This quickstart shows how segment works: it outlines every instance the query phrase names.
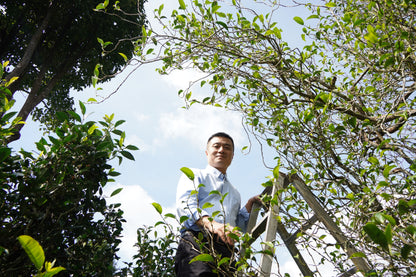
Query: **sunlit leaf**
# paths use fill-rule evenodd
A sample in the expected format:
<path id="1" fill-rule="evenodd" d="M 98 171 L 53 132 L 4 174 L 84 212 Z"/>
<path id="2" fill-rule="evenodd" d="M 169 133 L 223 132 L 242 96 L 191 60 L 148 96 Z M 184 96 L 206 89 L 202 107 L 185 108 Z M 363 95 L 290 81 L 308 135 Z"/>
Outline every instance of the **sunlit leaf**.
<path id="1" fill-rule="evenodd" d="M 191 180 L 194 180 L 195 177 L 193 171 L 190 169 L 186 167 L 182 167 L 180 170 Z"/>
<path id="2" fill-rule="evenodd" d="M 186 6 L 184 0 L 177 0 L 179 1 L 180 9 L 181 9 L 185 10 L 186 8 Z"/>
<path id="3" fill-rule="evenodd" d="M 162 214 L 162 209 L 161 205 L 155 202 L 151 204 L 153 205 L 153 206 L 159 214 Z"/>
<path id="4" fill-rule="evenodd" d="M 192 259 L 189 263 L 191 263 L 197 261 L 208 262 L 212 262 L 214 261 L 213 257 L 209 254 L 201 254 Z"/>
<path id="5" fill-rule="evenodd" d="M 22 235 L 18 237 L 18 240 L 32 262 L 38 270 L 41 270 L 45 261 L 45 257 L 43 249 L 37 241 L 31 237 L 26 235 Z"/>
<path id="6" fill-rule="evenodd" d="M 294 19 L 294 21 L 301 25 L 304 25 L 304 23 L 303 19 L 297 16 L 296 16 L 292 19 Z"/>

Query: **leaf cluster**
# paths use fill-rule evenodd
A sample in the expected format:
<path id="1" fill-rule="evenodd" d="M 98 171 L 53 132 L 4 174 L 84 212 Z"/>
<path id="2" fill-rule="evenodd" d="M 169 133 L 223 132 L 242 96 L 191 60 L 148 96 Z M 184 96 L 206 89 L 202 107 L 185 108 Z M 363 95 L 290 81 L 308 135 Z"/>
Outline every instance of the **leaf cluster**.
<path id="1" fill-rule="evenodd" d="M 117 129 L 124 121 L 113 122 L 114 115 L 106 116 L 102 122 L 84 122 L 79 114 L 73 112 L 59 114 L 62 124 L 35 143 L 39 153 L 29 152 L 22 149 L 19 154 L 12 152 L 5 142 L 5 138 L 8 134 L 8 128 L 3 128 L 6 119 L 11 117 L 4 112 L 1 131 L 2 139 L 0 168 L 1 188 L 0 225 L 0 244 L 3 250 L 0 256 L 1 274 L 5 276 L 29 275 L 34 272 L 18 244 L 17 237 L 21 235 L 28 235 L 40 242 L 47 256 L 46 260 L 54 260 L 67 269 L 59 276 L 112 276 L 115 272 L 114 262 L 117 258 L 117 253 L 123 221 L 123 213 L 118 204 L 107 205 L 102 188 L 109 182 L 113 181 L 112 176 L 120 175 L 112 167 L 110 163 L 111 159 L 118 159 L 120 163 L 125 158 L 134 159 L 129 150 L 137 150 L 137 147 L 124 144 L 125 133 Z M 80 102 L 82 114 L 85 114 L 85 106 Z"/>

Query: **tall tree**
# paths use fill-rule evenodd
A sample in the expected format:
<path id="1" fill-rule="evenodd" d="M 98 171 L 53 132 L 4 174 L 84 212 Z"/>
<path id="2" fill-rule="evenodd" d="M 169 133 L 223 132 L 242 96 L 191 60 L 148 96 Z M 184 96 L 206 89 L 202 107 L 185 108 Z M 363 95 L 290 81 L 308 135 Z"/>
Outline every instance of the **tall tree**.
<path id="1" fill-rule="evenodd" d="M 16 155 L 7 145 L 8 136 L 13 135 L 13 130 L 17 122 L 8 123 L 16 113 L 10 113 L 11 106 L 5 94 L 0 93 L 0 110 L 3 114 L 0 123 L 0 194 L 1 198 L 0 213 L 0 276 L 29 276 L 37 272 L 16 239 L 21 235 L 28 235 L 39 241 L 45 251 L 48 261 L 55 261 L 67 269 L 58 276 L 113 276 L 117 271 L 114 265 L 118 259 L 117 252 L 122 228 L 123 214 L 118 204 L 107 205 L 102 189 L 115 176 L 119 175 L 110 164 L 111 159 L 117 159 L 121 162 L 123 158 L 134 159 L 129 150 L 137 150 L 136 146 L 124 145 L 125 133 L 117 128 L 124 120 L 114 122 L 114 115 L 106 116 L 99 124 L 95 122 L 84 122 L 79 115 L 73 112 L 65 113 L 58 113 L 64 123 L 46 138 L 41 139 L 36 145 L 41 154 L 36 156 L 23 150 Z M 84 116 L 86 107 L 80 104 Z M 112 195 L 116 194 L 121 190 L 115 190 Z"/>
<path id="2" fill-rule="evenodd" d="M 6 81 L 16 80 L 9 86 L 13 98 L 15 91 L 22 91 L 27 93 L 27 97 L 18 115 L 24 121 L 35 108 L 44 100 L 48 101 L 50 110 L 42 111 L 38 110 L 37 117 L 50 119 L 47 114 L 51 111 L 72 109 L 73 100 L 68 96 L 71 89 L 81 90 L 94 82 L 108 80 L 126 64 L 126 59 L 131 58 L 134 48 L 134 42 L 140 37 L 145 18 L 143 5 L 146 0 L 106 1 L 100 4 L 98 0 L 78 1 L 60 1 L 38 0 L 33 1 L 17 0 L 2 0 L 0 4 L 1 9 L 0 18 L 0 60 L 10 62 L 10 66 L 5 77 Z M 107 78 L 92 79 L 94 69 L 103 71 Z M 98 6 L 116 16 L 110 16 L 93 10 Z M 103 47 L 108 45 L 112 41 L 111 50 L 103 51 Z M 19 137 L 20 124 L 14 139 Z M 96 68 L 97 63 L 102 67 Z"/>
<path id="3" fill-rule="evenodd" d="M 180 0 L 178 9 L 166 16 L 162 6 L 155 10 L 155 23 L 163 25 L 148 29 L 142 40 L 142 46 L 136 53 L 140 61 L 161 60 L 160 73 L 168 73 L 174 69 L 193 68 L 206 73 L 206 78 L 194 81 L 212 88 L 212 96 L 201 99 L 193 99 L 190 89 L 181 92 L 192 103 L 219 104 L 242 112 L 252 133 L 276 152 L 276 156 L 288 173 L 298 173 L 359 252 L 355 255 L 366 257 L 372 269 L 380 273 L 407 276 L 415 274 L 416 227 L 414 214 L 416 209 L 416 121 L 415 75 L 416 57 L 415 3 L 409 0 L 399 1 L 322 1 L 303 5 L 311 12 L 308 18 L 294 17 L 292 24 L 303 25 L 301 36 L 305 46 L 301 48 L 292 47 L 282 39 L 282 31 L 276 16 L 285 8 L 274 1 L 261 1 L 262 8 L 244 7 L 241 1 L 192 1 L 188 4 Z M 348 270 L 349 261 L 338 244 L 328 240 L 321 226 L 303 232 L 297 240 L 312 258 L 319 255 L 320 259 L 314 261 L 314 266 L 331 262 L 340 273 Z M 292 186 L 284 191 L 280 217 L 288 230 L 296 230 L 300 225 L 307 224 L 312 212 Z"/>

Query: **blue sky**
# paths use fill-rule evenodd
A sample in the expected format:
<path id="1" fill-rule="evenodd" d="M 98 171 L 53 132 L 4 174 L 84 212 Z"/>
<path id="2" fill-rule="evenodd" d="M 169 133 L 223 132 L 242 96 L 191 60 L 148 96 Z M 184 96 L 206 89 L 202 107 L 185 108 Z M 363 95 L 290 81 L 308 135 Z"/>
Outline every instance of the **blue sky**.
<path id="1" fill-rule="evenodd" d="M 134 152 L 135 161 L 125 160 L 120 167 L 115 164 L 116 170 L 122 173 L 115 182 L 108 185 L 105 190 L 107 195 L 117 188 L 122 187 L 122 192 L 108 201 L 121 203 L 127 222 L 124 226 L 123 241 L 120 252 L 122 260 L 130 260 L 135 253 L 133 245 L 136 241 L 136 229 L 144 225 L 151 225 L 161 219 L 150 203 L 157 202 L 161 204 L 165 212 L 174 212 L 176 187 L 181 167 L 191 167 L 202 168 L 206 166 L 205 146 L 207 138 L 214 132 L 225 131 L 233 137 L 236 145 L 235 156 L 228 172 L 231 182 L 240 191 L 243 204 L 252 196 L 259 193 L 264 189 L 261 185 L 271 173 L 270 169 L 276 165 L 273 150 L 265 149 L 264 156 L 267 168 L 264 164 L 258 142 L 251 136 L 251 152 L 241 151 L 242 147 L 250 145 L 249 139 L 243 128 L 241 116 L 237 113 L 218 108 L 196 105 L 187 110 L 183 109 L 184 101 L 177 94 L 178 90 L 186 88 L 189 81 L 196 77 L 198 73 L 191 71 L 176 72 L 167 76 L 162 76 L 155 72 L 155 65 L 145 65 L 136 70 L 116 93 L 103 103 L 87 105 L 88 120 L 99 120 L 106 114 L 115 114 L 115 118 L 127 120 L 120 128 L 126 132 L 126 143 L 138 146 L 140 150 Z M 90 88 L 82 92 L 73 92 L 72 96 L 77 100 L 85 101 L 92 97 L 96 99 L 111 94 L 124 78 L 124 74 L 103 85 L 100 91 Z M 21 147 L 27 150 L 34 150 L 33 142 L 38 140 L 41 135 L 37 125 L 28 121 L 28 125 L 23 128 L 21 140 L 12 145 L 17 149 Z M 279 18 L 283 23 L 285 31 L 282 35 L 290 41 L 295 41 L 300 28 L 292 19 L 299 14 L 293 13 L 282 13 Z M 283 258 L 282 271 L 294 273 L 298 270 L 281 247 L 278 257 Z M 148 15 L 164 1 L 150 1 L 146 6 Z M 165 9 L 169 9 L 168 5 L 177 6 L 177 1 L 164 2 Z"/>

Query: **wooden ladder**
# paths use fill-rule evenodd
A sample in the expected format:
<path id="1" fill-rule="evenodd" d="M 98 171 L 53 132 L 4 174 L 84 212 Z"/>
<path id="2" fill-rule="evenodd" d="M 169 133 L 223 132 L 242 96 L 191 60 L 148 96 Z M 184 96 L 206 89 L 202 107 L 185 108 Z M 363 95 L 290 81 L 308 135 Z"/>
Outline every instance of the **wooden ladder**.
<path id="1" fill-rule="evenodd" d="M 286 247 L 304 276 L 313 276 L 313 271 L 311 271 L 296 245 L 296 241 L 298 234 L 308 229 L 318 221 L 322 223 L 347 254 L 349 258 L 353 261 L 354 265 L 351 269 L 338 276 L 345 277 L 351 276 L 358 271 L 365 272 L 370 271 L 370 267 L 365 259 L 361 257 L 354 257 L 353 254 L 358 252 L 348 240 L 338 226 L 332 219 L 330 215 L 322 206 L 318 201 L 315 196 L 302 179 L 295 174 L 290 176 L 280 173 L 278 179 L 274 183 L 272 187 L 267 187 L 262 194 L 270 194 L 273 196 L 277 195 L 277 204 L 272 204 L 259 222 L 257 222 L 258 215 L 262 204 L 254 203 L 248 224 L 247 231 L 252 237 L 251 243 L 255 241 L 261 234 L 265 232 L 264 241 L 274 243 L 277 233 L 284 242 Z M 287 187 L 291 183 L 307 203 L 314 213 L 307 223 L 301 226 L 294 233 L 290 234 L 287 230 L 282 222 L 276 218 L 279 213 L 280 203 L 279 191 Z M 262 254 L 260 264 L 260 276 L 268 277 L 271 273 L 273 259 L 272 255 Z M 263 250 L 273 250 L 266 242 L 263 247 Z"/>

